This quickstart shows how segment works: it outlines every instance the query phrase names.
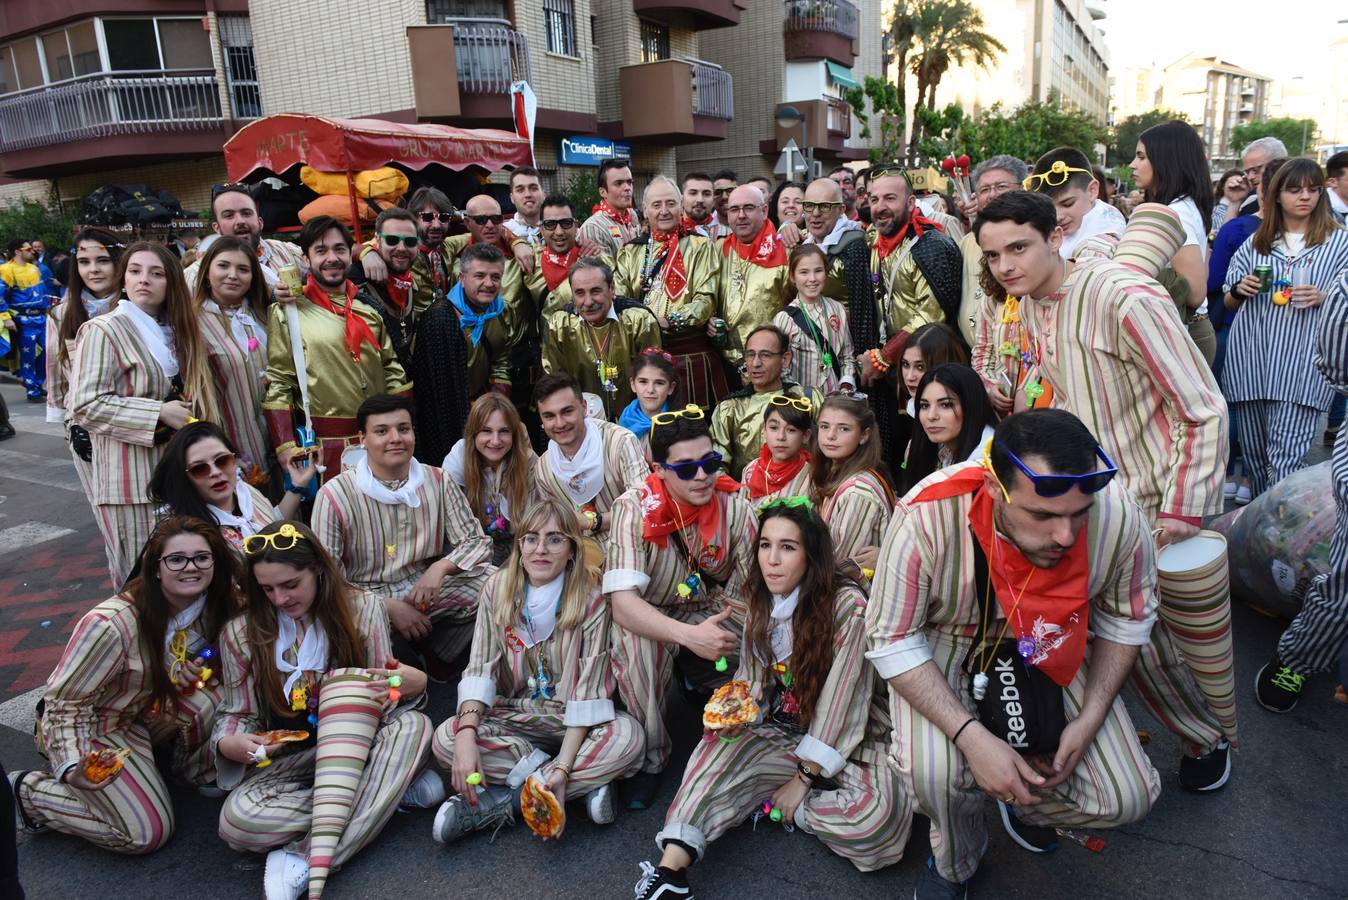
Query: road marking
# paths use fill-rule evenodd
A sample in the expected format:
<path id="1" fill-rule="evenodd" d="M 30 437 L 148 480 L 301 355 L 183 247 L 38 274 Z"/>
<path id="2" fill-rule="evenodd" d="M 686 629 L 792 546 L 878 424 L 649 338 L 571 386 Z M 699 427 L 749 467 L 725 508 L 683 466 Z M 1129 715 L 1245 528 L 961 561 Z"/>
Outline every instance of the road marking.
<path id="1" fill-rule="evenodd" d="M 0 449 L 0 471 L 4 471 L 5 477 L 82 494 L 83 490 L 74 471 L 74 465 L 66 454 L 53 458 L 7 449 Z"/>
<path id="2" fill-rule="evenodd" d="M 39 522 L 28 522 L 23 524 L 0 530 L 0 555 L 20 549 L 30 548 L 36 545 L 76 533 L 74 529 L 51 525 Z"/>
<path id="3" fill-rule="evenodd" d="M 35 720 L 35 706 L 38 700 L 42 697 L 46 686 L 39 686 L 0 705 L 0 724 L 13 728 L 21 733 L 28 734 L 32 733 Z"/>

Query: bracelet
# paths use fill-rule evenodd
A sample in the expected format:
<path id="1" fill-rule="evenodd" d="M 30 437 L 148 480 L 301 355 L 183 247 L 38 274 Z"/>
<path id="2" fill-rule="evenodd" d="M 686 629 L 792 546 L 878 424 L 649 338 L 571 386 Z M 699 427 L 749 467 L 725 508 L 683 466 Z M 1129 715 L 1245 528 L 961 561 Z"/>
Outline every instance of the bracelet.
<path id="1" fill-rule="evenodd" d="M 970 717 L 957 731 L 951 740 L 952 745 L 957 744 L 958 738 L 969 725 L 977 721 L 977 717 Z"/>
<path id="2" fill-rule="evenodd" d="M 571 777 L 571 767 L 564 763 L 556 762 L 554 765 L 554 770 L 562 772 L 567 780 L 568 782 Z"/>
<path id="3" fill-rule="evenodd" d="M 797 770 L 797 774 L 807 780 L 810 785 L 813 785 L 821 773 L 813 773 L 805 766 L 804 762 L 798 762 Z"/>
<path id="4" fill-rule="evenodd" d="M 811 779 L 804 775 L 799 772 L 797 772 L 795 776 L 798 779 L 808 787 L 813 787 L 815 783 Z"/>
<path id="5" fill-rule="evenodd" d="M 868 351 L 868 355 L 874 367 L 881 373 L 887 372 L 893 366 L 886 361 L 878 349 L 873 349 Z"/>

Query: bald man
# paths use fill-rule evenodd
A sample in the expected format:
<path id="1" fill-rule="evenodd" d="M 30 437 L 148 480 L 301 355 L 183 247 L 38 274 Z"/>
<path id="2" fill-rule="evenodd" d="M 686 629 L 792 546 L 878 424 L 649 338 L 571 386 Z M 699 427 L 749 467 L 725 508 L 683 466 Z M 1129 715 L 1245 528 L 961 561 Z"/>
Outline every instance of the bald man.
<path id="1" fill-rule="evenodd" d="M 728 364 L 737 369 L 742 365 L 745 343 L 750 333 L 759 326 L 769 324 L 785 304 L 785 289 L 789 280 L 786 247 L 767 215 L 767 202 L 755 183 L 737 187 L 731 194 L 726 211 L 731 233 L 722 244 L 720 288 L 720 310 L 728 331 L 721 350 Z"/>
<path id="2" fill-rule="evenodd" d="M 853 242 L 865 240 L 865 229 L 861 223 L 846 216 L 844 193 L 840 185 L 831 178 L 820 178 L 808 184 L 802 205 L 806 221 L 806 234 L 802 243 L 817 245 L 826 252 L 829 265 L 828 279 L 825 286 L 825 296 L 847 304 L 848 298 L 844 274 L 843 251 Z"/>

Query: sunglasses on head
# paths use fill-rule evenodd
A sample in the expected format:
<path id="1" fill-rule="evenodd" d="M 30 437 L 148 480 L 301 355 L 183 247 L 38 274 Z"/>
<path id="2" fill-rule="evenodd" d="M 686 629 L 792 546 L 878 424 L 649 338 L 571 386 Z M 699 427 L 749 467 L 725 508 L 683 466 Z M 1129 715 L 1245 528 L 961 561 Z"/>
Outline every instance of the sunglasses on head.
<path id="1" fill-rule="evenodd" d="M 243 183 L 227 183 L 213 186 L 211 192 L 212 200 L 222 194 L 232 192 L 239 192 L 247 194 L 251 197 L 251 186 Z"/>
<path id="2" fill-rule="evenodd" d="M 705 419 L 705 413 L 698 405 L 689 403 L 683 410 L 673 410 L 656 414 L 652 419 L 653 426 L 666 426 L 672 424 L 679 419 L 694 421 Z"/>
<path id="3" fill-rule="evenodd" d="M 997 446 L 1031 483 L 1037 495 L 1046 498 L 1058 497 L 1077 487 L 1085 494 L 1094 494 L 1104 489 L 1118 473 L 1118 469 L 1098 444 L 1095 450 L 1097 458 L 1103 462 L 1106 468 L 1095 472 L 1074 475 L 1040 474 L 1033 471 L 1017 456 L 999 442 Z M 992 441 L 984 447 L 984 465 L 989 471 L 993 471 L 990 456 Z M 1009 493 L 998 477 L 997 481 L 1007 502 L 1011 502 Z"/>
<path id="4" fill-rule="evenodd" d="M 719 472 L 723 464 L 723 457 L 718 453 L 713 451 L 701 459 L 677 463 L 658 463 L 662 468 L 674 472 L 679 479 L 685 481 L 695 479 L 699 468 L 708 475 L 713 476 Z"/>
<path id="5" fill-rule="evenodd" d="M 396 247 L 401 243 L 405 247 L 409 249 L 413 249 L 417 247 L 420 240 L 419 236 L 405 236 L 388 234 L 380 232 L 379 237 L 383 238 L 384 245 L 391 248 Z"/>
<path id="6" fill-rule="evenodd" d="M 499 225 L 503 222 L 504 218 L 503 214 L 478 214 L 476 215 L 469 215 L 465 217 L 480 226 L 489 223 Z"/>
<path id="7" fill-rule="evenodd" d="M 225 473 L 233 471 L 236 466 L 236 456 L 232 453 L 223 453 L 216 456 L 213 460 L 200 462 L 190 465 L 186 469 L 188 475 L 195 480 L 202 480 L 210 476 L 213 468 Z"/>
<path id="8" fill-rule="evenodd" d="M 426 211 L 419 214 L 419 218 L 424 223 L 430 223 L 436 221 L 448 223 L 452 221 L 455 214 L 452 212 Z"/>
<path id="9" fill-rule="evenodd" d="M 244 539 L 243 550 L 246 555 L 253 555 L 261 552 L 268 547 L 278 551 L 283 552 L 293 549 L 298 541 L 306 538 L 292 525 L 288 523 L 282 525 L 274 534 L 255 534 Z"/>
<path id="10" fill-rule="evenodd" d="M 809 398 L 801 397 L 794 397 L 778 394 L 769 398 L 769 404 L 774 407 L 792 407 L 804 413 L 810 413 L 814 410 L 812 402 Z"/>
<path id="11" fill-rule="evenodd" d="M 1047 171 L 1030 175 L 1023 180 L 1022 187 L 1026 190 L 1035 190 L 1042 185 L 1057 187 L 1065 183 L 1073 173 L 1087 174 L 1095 181 L 1094 174 L 1091 170 L 1068 166 L 1063 160 L 1056 160 Z"/>
<path id="12" fill-rule="evenodd" d="M 546 230 L 553 230 L 558 228 L 565 229 L 571 229 L 576 223 L 576 219 L 571 217 L 558 219 L 543 219 L 540 223 L 541 227 Z"/>

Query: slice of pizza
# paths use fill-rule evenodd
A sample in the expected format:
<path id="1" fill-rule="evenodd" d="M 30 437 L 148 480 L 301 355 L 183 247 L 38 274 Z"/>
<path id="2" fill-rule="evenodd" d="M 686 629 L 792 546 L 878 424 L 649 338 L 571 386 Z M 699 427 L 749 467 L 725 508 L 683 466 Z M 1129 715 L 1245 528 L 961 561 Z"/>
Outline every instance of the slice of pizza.
<path id="1" fill-rule="evenodd" d="M 758 718 L 760 711 L 759 706 L 752 696 L 748 682 L 736 680 L 723 685 L 715 691 L 704 707 L 703 722 L 705 729 L 716 731 L 753 722 Z"/>
<path id="2" fill-rule="evenodd" d="M 277 743 L 299 742 L 307 740 L 310 732 L 302 730 L 275 729 L 256 733 L 256 736 L 268 744 Z"/>
<path id="3" fill-rule="evenodd" d="M 546 839 L 556 838 L 561 832 L 565 823 L 565 814 L 564 809 L 555 796 L 548 788 L 537 772 L 528 777 L 522 789 L 520 798 L 522 815 L 527 826 L 537 835 Z"/>
<path id="4" fill-rule="evenodd" d="M 129 747 L 119 749 L 107 749 L 92 751 L 86 755 L 84 765 L 84 774 L 92 783 L 100 783 L 114 776 L 123 768 L 125 761 L 133 752 Z"/>

